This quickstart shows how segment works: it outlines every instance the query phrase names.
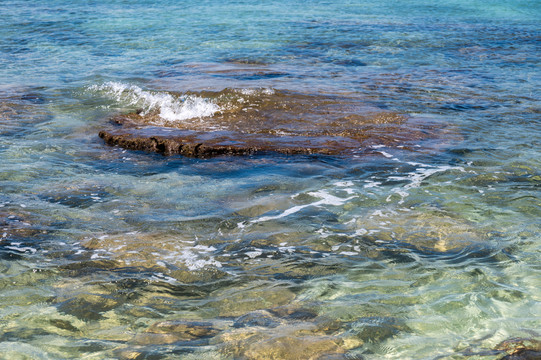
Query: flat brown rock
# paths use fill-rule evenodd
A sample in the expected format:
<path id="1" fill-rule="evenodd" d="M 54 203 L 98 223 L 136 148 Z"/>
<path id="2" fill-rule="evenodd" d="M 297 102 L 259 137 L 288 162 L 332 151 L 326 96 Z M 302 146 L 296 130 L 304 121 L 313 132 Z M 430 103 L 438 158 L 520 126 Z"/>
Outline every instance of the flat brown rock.
<path id="1" fill-rule="evenodd" d="M 111 127 L 100 131 L 99 135 L 108 145 L 116 145 L 126 149 L 160 153 L 164 155 L 178 154 L 193 157 L 209 157 L 223 155 L 243 155 L 272 152 L 287 154 L 325 154 L 329 155 L 356 154 L 372 145 L 407 146 L 424 139 L 437 137 L 438 128 L 416 121 L 406 116 L 366 106 L 351 98 L 326 95 L 306 95 L 272 90 L 256 91 L 226 90 L 219 92 L 203 92 L 196 94 L 172 95 L 188 99 L 196 97 L 212 102 L 219 110 L 210 116 L 178 120 L 166 117 L 157 108 L 115 116 Z"/>

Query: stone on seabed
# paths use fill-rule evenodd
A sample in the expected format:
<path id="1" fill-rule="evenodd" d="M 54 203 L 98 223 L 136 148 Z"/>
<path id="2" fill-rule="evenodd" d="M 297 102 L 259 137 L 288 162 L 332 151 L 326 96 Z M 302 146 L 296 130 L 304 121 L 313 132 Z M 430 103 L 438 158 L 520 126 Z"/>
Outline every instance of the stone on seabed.
<path id="1" fill-rule="evenodd" d="M 496 346 L 496 350 L 501 350 L 506 352 L 507 354 L 499 360 L 537 360 L 541 359 L 541 342 L 540 340 L 524 338 L 512 338 L 502 342 Z"/>
<path id="2" fill-rule="evenodd" d="M 140 345 L 145 345 L 168 344 L 183 341 L 192 341 L 211 337 L 217 334 L 218 330 L 212 327 L 211 323 L 188 321 L 174 320 L 172 321 L 161 321 L 153 324 L 143 333 L 136 335 L 134 342 Z"/>
<path id="3" fill-rule="evenodd" d="M 293 337 L 286 336 L 269 339 L 265 341 L 255 343 L 249 346 L 244 354 L 247 359 L 254 360 L 297 360 L 302 360 L 317 359 L 326 354 L 344 353 L 344 351 L 331 337 L 313 337 L 309 336 L 299 337 Z"/>
<path id="4" fill-rule="evenodd" d="M 295 298 L 295 294 L 288 289 L 278 288 L 273 289 L 259 290 L 253 290 L 243 291 L 236 294 L 224 296 L 222 299 L 212 303 L 212 306 L 219 309 L 219 315 L 225 317 L 237 317 L 245 314 L 251 311 L 265 309 L 286 304 L 290 302 Z"/>

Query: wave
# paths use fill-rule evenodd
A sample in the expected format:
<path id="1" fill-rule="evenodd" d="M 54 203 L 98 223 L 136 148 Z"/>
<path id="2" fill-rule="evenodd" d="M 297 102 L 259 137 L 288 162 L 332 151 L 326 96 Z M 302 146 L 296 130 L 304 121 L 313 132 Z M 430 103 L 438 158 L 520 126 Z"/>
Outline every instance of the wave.
<path id="1" fill-rule="evenodd" d="M 195 95 L 183 95 L 175 96 L 169 93 L 163 92 L 157 92 L 144 90 L 136 85 L 130 85 L 117 82 L 108 82 L 103 84 L 90 86 L 89 90 L 103 93 L 116 101 L 129 106 L 136 106 L 142 108 L 142 114 L 143 116 L 153 112 L 157 112 L 159 117 L 164 120 L 174 122 L 211 116 L 222 109 L 210 99 L 206 99 Z"/>

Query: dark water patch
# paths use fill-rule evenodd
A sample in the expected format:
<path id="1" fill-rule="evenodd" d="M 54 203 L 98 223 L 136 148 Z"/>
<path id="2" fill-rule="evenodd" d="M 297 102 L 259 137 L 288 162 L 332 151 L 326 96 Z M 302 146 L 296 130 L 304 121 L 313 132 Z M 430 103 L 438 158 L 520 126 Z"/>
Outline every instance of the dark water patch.
<path id="1" fill-rule="evenodd" d="M 399 334 L 405 332 L 410 332 L 412 331 L 403 319 L 392 317 L 364 317 L 366 318 L 361 318 L 353 322 L 347 324 L 349 331 L 364 342 L 375 343 L 382 342 Z"/>
<path id="2" fill-rule="evenodd" d="M 52 335 L 52 333 L 44 329 L 40 328 L 30 328 L 21 326 L 13 328 L 3 329 L 3 333 L 0 336 L 0 342 L 5 341 L 19 341 L 23 339 L 27 341 L 31 341 Z"/>
<path id="3" fill-rule="evenodd" d="M 398 264 L 405 264 L 417 262 L 418 259 L 416 255 L 406 250 L 398 248 L 387 248 L 377 252 L 377 257 L 387 258 L 391 263 Z"/>
<path id="4" fill-rule="evenodd" d="M 499 342 L 498 344 L 488 349 L 484 341 L 491 338 L 493 334 L 488 335 L 480 338 L 471 340 L 466 348 L 462 350 L 463 346 L 458 347 L 453 354 L 448 354 L 435 357 L 434 359 L 446 359 L 450 356 L 457 354 L 458 355 L 470 357 L 489 356 L 497 356 L 498 360 L 506 359 L 525 360 L 538 359 L 541 351 L 541 341 L 539 338 L 539 333 L 533 330 L 523 328 L 519 330 L 525 337 L 511 337 Z"/>
<path id="5" fill-rule="evenodd" d="M 288 258 L 288 261 L 284 262 L 282 269 L 275 267 L 272 268 L 276 270 L 273 277 L 277 279 L 300 280 L 306 281 L 305 280 L 334 275 L 342 272 L 345 268 L 347 264 L 339 263 L 337 259 L 335 263 L 323 264 L 317 261 L 313 261 L 305 258 L 296 257 Z"/>
<path id="6" fill-rule="evenodd" d="M 110 342 L 97 340 L 83 339 L 82 340 L 76 339 L 72 339 L 72 341 L 69 345 L 59 346 L 56 348 L 59 350 L 68 353 L 89 354 L 87 353 L 101 353 L 114 347 L 117 344 L 111 344 Z"/>
<path id="7" fill-rule="evenodd" d="M 180 65 L 181 64 L 185 63 L 185 60 L 180 58 L 172 57 L 173 58 L 159 59 L 157 63 L 157 64 L 165 68 L 175 67 Z"/>
<path id="8" fill-rule="evenodd" d="M 233 285 L 236 281 L 227 277 L 223 274 L 215 275 L 218 270 L 208 269 L 191 271 L 183 270 L 169 270 L 158 266 L 154 268 L 120 267 L 118 262 L 110 260 L 81 260 L 69 264 L 56 267 L 67 276 L 77 279 L 90 276 L 101 289 L 106 289 L 107 293 L 116 298 L 134 300 L 154 294 L 158 296 L 164 296 L 181 299 L 196 299 L 203 298 L 213 291 Z"/>
<path id="9" fill-rule="evenodd" d="M 367 63 L 357 59 L 347 59 L 345 60 L 331 60 L 331 62 L 337 65 L 339 65 L 351 67 L 358 67 L 365 66 L 369 65 Z"/>
<path id="10" fill-rule="evenodd" d="M 67 186 L 63 192 L 56 189 L 47 193 L 38 195 L 40 199 L 53 203 L 63 205 L 72 208 L 78 208 L 85 209 L 97 203 L 105 202 L 112 195 L 104 189 L 98 186 L 85 188 L 85 186 L 72 185 L 74 186 Z"/>
<path id="11" fill-rule="evenodd" d="M 445 104 L 440 106 L 441 111 L 442 110 L 449 110 L 463 112 L 461 111 L 482 110 L 486 110 L 493 107 L 498 107 L 498 105 L 483 105 L 479 104 L 457 103 L 448 103 L 450 104 Z"/>
<path id="12" fill-rule="evenodd" d="M 149 280 L 144 279 L 137 277 L 123 277 L 116 280 L 113 280 L 112 283 L 116 288 L 116 293 L 124 295 L 129 295 L 133 292 L 135 292 L 149 284 Z"/>
<path id="13" fill-rule="evenodd" d="M 505 267 L 510 263 L 516 261 L 515 257 L 510 254 L 504 249 L 495 248 L 489 244 L 482 244 L 468 245 L 443 251 L 438 251 L 433 248 L 427 248 L 420 246 L 411 246 L 413 244 L 394 242 L 386 244 L 380 244 L 376 251 L 369 252 L 368 256 L 377 259 L 385 259 L 389 260 L 393 263 L 404 264 L 417 262 L 421 259 L 427 259 L 431 261 L 436 261 L 455 266 L 470 263 L 486 264 L 492 266 Z"/>
<path id="14" fill-rule="evenodd" d="M 314 251 L 312 247 L 308 245 L 306 246 L 284 247 L 285 248 L 273 247 L 265 248 L 259 247 L 255 250 L 244 252 L 234 252 L 228 249 L 228 253 L 233 253 L 233 256 L 224 257 L 223 261 L 227 261 L 232 265 L 236 263 L 242 268 L 242 272 L 260 278 L 271 279 L 275 281 L 284 281 L 292 285 L 295 284 L 299 285 L 310 279 L 324 278 L 342 273 L 360 259 L 349 260 L 340 255 L 335 255 L 328 253 Z"/>
<path id="15" fill-rule="evenodd" d="M 346 354 L 329 354 L 318 357 L 318 360 L 365 360 L 365 358 L 360 354 L 348 353 Z"/>
<path id="16" fill-rule="evenodd" d="M 309 308 L 297 307 L 283 306 L 278 307 L 267 310 L 273 315 L 288 321 L 306 321 L 315 319 L 318 315 L 317 311 Z"/>
<path id="17" fill-rule="evenodd" d="M 15 89 L 7 93 L 0 93 L 0 135 L 7 136 L 11 138 L 21 138 L 36 131 L 36 125 L 52 120 L 52 115 L 44 105 L 47 101 L 40 88 L 35 89 Z"/>
<path id="18" fill-rule="evenodd" d="M 49 283 L 52 278 L 58 274 L 54 269 L 43 266 L 39 267 L 37 265 L 27 266 L 28 262 L 25 262 L 29 259 L 22 259 L 26 261 L 15 263 L 6 261 L 1 264 L 1 267 L 5 276 L 0 281 L 0 289 L 4 290 L 15 290 L 12 296 L 17 299 L 22 298 L 26 298 L 30 301 L 45 301 L 44 294 L 38 289 L 30 288 L 38 285 L 45 285 Z M 20 295 L 16 294 L 19 290 L 23 290 Z M 23 267 L 19 265 L 24 264 Z"/>
<path id="19" fill-rule="evenodd" d="M 141 343 L 154 342 L 152 339 L 153 335 L 169 335 L 165 342 L 175 342 L 188 341 L 190 342 L 210 338 L 216 336 L 220 331 L 209 322 L 197 321 L 175 320 L 155 322 L 143 333 L 137 335 L 134 341 L 137 343 Z M 150 335 L 150 339 L 145 339 L 146 335 Z"/>
<path id="20" fill-rule="evenodd" d="M 230 70 L 228 71 L 215 71 L 211 73 L 214 77 L 229 78 L 239 80 L 250 80 L 248 81 L 271 79 L 285 77 L 291 75 L 284 72 L 271 71 L 259 70 L 250 71 L 236 70 Z"/>
<path id="21" fill-rule="evenodd" d="M 86 260 L 78 259 L 73 262 L 64 265 L 60 265 L 58 268 L 59 270 L 66 271 L 68 276 L 74 277 L 78 277 L 87 275 L 91 275 L 101 271 L 113 271 L 119 268 L 119 263 L 113 260 L 102 259 L 96 260 Z"/>
<path id="22" fill-rule="evenodd" d="M 89 321 L 94 321 L 103 319 L 103 313 L 119 306 L 119 302 L 115 299 L 111 297 L 94 294 L 81 294 L 73 298 L 61 302 L 57 304 L 57 310 L 65 314 L 72 315 L 82 320 Z"/>
<path id="23" fill-rule="evenodd" d="M 42 94 L 37 93 L 29 92 L 28 93 L 24 93 L 20 98 L 21 100 L 34 104 L 44 104 L 46 101 Z"/>
<path id="24" fill-rule="evenodd" d="M 73 325 L 70 321 L 59 319 L 50 319 L 49 322 L 50 324 L 59 329 L 64 330 L 75 333 L 79 333 L 81 329 L 79 329 Z"/>
<path id="25" fill-rule="evenodd" d="M 37 20 L 20 22 L 12 25 L 12 29 L 16 30 L 23 34 L 34 43 L 39 42 L 52 42 L 61 45 L 76 45 L 78 46 L 90 44 L 91 41 L 81 28 L 81 25 L 85 22 L 81 19 L 70 18 L 69 20 Z"/>
<path id="26" fill-rule="evenodd" d="M 324 40 L 316 40 L 299 43 L 294 44 L 295 47 L 301 49 L 316 49 L 324 51 L 331 49 L 343 49 L 349 52 L 353 50 L 358 50 L 368 46 L 372 44 L 371 40 L 363 39 L 341 39 L 337 41 L 329 41 L 325 38 Z"/>
<path id="27" fill-rule="evenodd" d="M 110 46 L 112 47 L 102 46 L 104 47 L 97 48 L 93 48 L 89 51 L 90 55 L 94 56 L 98 58 L 113 58 L 122 56 L 122 50 L 117 47 Z"/>
<path id="28" fill-rule="evenodd" d="M 276 319 L 267 311 L 255 311 L 241 316 L 236 319 L 233 325 L 234 328 L 238 328 L 259 326 L 269 328 L 274 328 L 282 324 Z"/>
<path id="29" fill-rule="evenodd" d="M 162 70 L 157 70 L 153 71 L 153 75 L 158 78 L 159 78 L 181 77 L 186 75 L 186 72 L 182 70 L 170 69 L 160 69 Z"/>
<path id="30" fill-rule="evenodd" d="M 499 149 L 493 148 L 473 148 L 469 147 L 471 148 L 451 148 L 447 150 L 450 153 L 454 155 L 459 155 L 463 156 L 478 153 L 486 154 L 491 153 L 493 153 Z"/>
<path id="31" fill-rule="evenodd" d="M 28 252 L 29 254 L 33 253 L 29 250 L 21 249 L 9 249 L 9 247 L 13 247 L 11 245 L 7 244 L 5 245 L 1 245 L 0 248 L 0 259 L 5 260 L 9 260 L 13 261 L 22 260 L 26 259 L 26 256 L 23 255 Z"/>
<path id="32" fill-rule="evenodd" d="M 32 215 L 27 211 L 21 211 L 10 206 L 5 208 L 0 208 L 0 257 L 13 260 L 37 256 L 43 251 L 46 241 L 50 240 L 49 228 L 49 224 L 41 223 L 42 219 Z"/>
<path id="33" fill-rule="evenodd" d="M 0 51 L 11 57 L 18 55 L 31 53 L 33 51 L 31 47 L 30 41 L 28 39 L 24 39 L 16 36 L 6 36 L 3 40 L 0 46 Z"/>
<path id="34" fill-rule="evenodd" d="M 214 290 L 212 287 L 208 288 L 204 285 L 199 285 L 191 284 L 193 285 L 181 284 L 176 285 L 163 281 L 154 281 L 140 291 L 153 294 L 156 296 L 164 295 L 174 297 L 177 301 L 184 299 L 198 299 L 205 298 L 208 294 Z"/>
<path id="35" fill-rule="evenodd" d="M 478 245 L 468 246 L 457 251 L 449 251 L 444 253 L 432 252 L 420 252 L 416 249 L 417 254 L 424 257 L 428 256 L 444 262 L 450 265 L 458 265 L 466 263 L 486 264 L 492 266 L 505 267 L 509 264 L 517 260 L 509 254 L 505 249 L 497 248 L 488 244 L 486 245 Z"/>
<path id="36" fill-rule="evenodd" d="M 229 57 L 222 60 L 227 63 L 229 63 L 243 65 L 265 66 L 270 64 L 269 59 L 265 58 L 249 57 Z"/>

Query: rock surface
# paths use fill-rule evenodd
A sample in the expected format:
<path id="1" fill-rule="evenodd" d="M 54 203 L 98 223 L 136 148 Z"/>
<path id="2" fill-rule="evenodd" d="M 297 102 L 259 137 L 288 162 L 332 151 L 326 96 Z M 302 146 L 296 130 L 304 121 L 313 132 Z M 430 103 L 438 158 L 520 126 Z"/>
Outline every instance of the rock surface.
<path id="1" fill-rule="evenodd" d="M 144 345 L 169 344 L 184 341 L 194 341 L 211 337 L 217 334 L 218 330 L 212 327 L 211 323 L 176 320 L 174 321 L 163 321 L 155 323 L 143 333 L 137 335 L 134 340 L 135 344 Z"/>
<path id="2" fill-rule="evenodd" d="M 359 153 L 373 145 L 406 146 L 431 138 L 436 138 L 441 130 L 432 125 L 395 113 L 361 105 L 358 101 L 344 96 L 316 95 L 305 95 L 282 91 L 261 91 L 245 92 L 237 90 L 226 89 L 220 92 L 204 92 L 196 94 L 218 105 L 221 110 L 210 116 L 173 121 L 162 118 L 157 110 L 140 111 L 114 117 L 113 125 L 99 132 L 99 136 L 108 144 L 128 149 L 171 155 L 178 154 L 191 157 L 208 157 L 224 155 L 244 155 L 273 152 L 287 154 L 326 154 L 331 155 Z"/>
<path id="3" fill-rule="evenodd" d="M 496 346 L 496 350 L 503 351 L 507 353 L 501 360 L 528 360 L 541 359 L 541 342 L 540 340 L 524 338 L 512 338 L 502 342 Z"/>

